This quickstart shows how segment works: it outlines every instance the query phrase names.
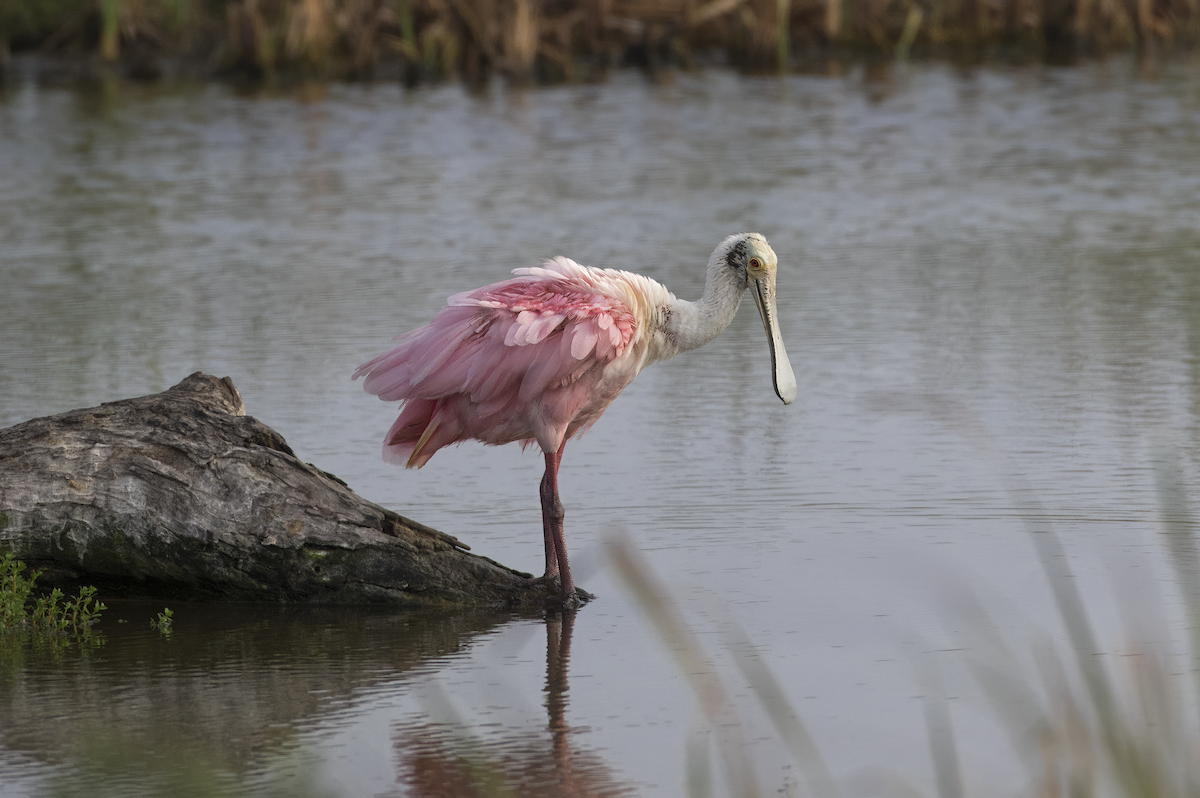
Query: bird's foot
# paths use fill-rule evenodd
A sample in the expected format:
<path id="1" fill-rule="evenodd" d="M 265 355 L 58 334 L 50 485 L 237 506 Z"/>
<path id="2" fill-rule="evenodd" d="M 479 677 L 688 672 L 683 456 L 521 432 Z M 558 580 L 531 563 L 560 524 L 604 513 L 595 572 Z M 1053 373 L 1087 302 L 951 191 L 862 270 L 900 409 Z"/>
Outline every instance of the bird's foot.
<path id="1" fill-rule="evenodd" d="M 562 610 L 575 610 L 594 599 L 595 595 L 576 586 L 570 595 L 565 595 L 560 591 L 555 595 L 549 598 L 546 603 L 549 609 Z"/>
<path id="2" fill-rule="evenodd" d="M 532 588 L 540 588 L 548 594 L 540 602 L 549 609 L 558 610 L 575 610 L 597 597 L 593 594 L 576 586 L 569 596 L 563 593 L 560 579 L 558 575 L 549 576 L 544 575 L 539 577 L 534 577 L 523 580 L 525 585 Z"/>

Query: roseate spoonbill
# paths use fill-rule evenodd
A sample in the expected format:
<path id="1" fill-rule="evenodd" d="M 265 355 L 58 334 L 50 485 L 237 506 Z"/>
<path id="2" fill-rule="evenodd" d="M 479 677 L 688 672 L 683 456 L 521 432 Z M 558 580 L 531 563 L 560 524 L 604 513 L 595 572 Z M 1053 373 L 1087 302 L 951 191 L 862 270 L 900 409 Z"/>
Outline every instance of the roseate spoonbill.
<path id="1" fill-rule="evenodd" d="M 798 390 L 779 329 L 775 299 L 777 256 L 761 234 L 744 232 L 724 238 L 709 259 L 703 297 L 697 303 L 678 299 L 655 280 L 630 272 L 582 266 L 562 256 L 545 262 L 541 268 L 515 268 L 517 277 L 453 296 L 428 325 L 396 338 L 399 345 L 358 367 L 352 378 L 366 377 L 363 389 L 385 401 L 401 401 L 401 413 L 384 438 L 384 460 L 420 468 L 443 446 L 471 439 L 494 445 L 519 441 L 526 446 L 536 443 L 545 454 L 545 472 L 540 485 L 547 583 L 561 582 L 562 599 L 568 607 L 576 602 L 563 531 L 564 511 L 558 495 L 557 474 L 566 441 L 589 427 L 645 366 L 706 344 L 731 323 L 744 292 L 750 288 L 767 332 L 775 392 L 786 405 L 793 401 Z"/>

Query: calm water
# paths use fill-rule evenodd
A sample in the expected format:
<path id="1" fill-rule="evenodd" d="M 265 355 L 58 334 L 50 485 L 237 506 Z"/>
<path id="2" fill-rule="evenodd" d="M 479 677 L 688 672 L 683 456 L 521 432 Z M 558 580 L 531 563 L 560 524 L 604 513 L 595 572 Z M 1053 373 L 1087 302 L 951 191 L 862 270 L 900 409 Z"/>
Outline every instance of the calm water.
<path id="1" fill-rule="evenodd" d="M 969 787 L 1014 794 L 1027 779 L 964 667 L 970 621 L 950 597 L 969 584 L 1020 650 L 1037 634 L 1064 636 L 1028 531 L 1054 525 L 1108 655 L 1149 643 L 1179 655 L 1187 633 L 1162 549 L 1154 461 L 1174 452 L 1185 489 L 1200 492 L 1200 64 L 1114 61 L 1071 68 L 914 66 L 873 73 L 750 79 L 714 70 L 655 85 L 632 73 L 603 85 L 470 95 L 458 87 L 341 86 L 245 97 L 225 87 L 154 88 L 107 84 L 77 91 L 16 81 L 0 97 L 0 424 L 165 389 L 196 369 L 234 379 L 250 413 L 282 432 L 298 455 L 343 478 L 362 495 L 463 539 L 477 552 L 530 572 L 541 569 L 538 454 L 470 444 L 442 452 L 419 473 L 383 465 L 378 446 L 394 412 L 349 381 L 349 373 L 397 333 L 421 324 L 450 296 L 552 255 L 648 273 L 685 298 L 700 295 L 706 256 L 727 232 L 763 231 L 779 254 L 782 325 L 801 391 L 787 408 L 771 392 L 766 342 L 751 306 L 712 345 L 646 371 L 587 436 L 566 448 L 561 486 L 579 583 L 601 596 L 566 626 L 537 617 L 402 614 L 333 609 L 177 606 L 175 634 L 164 640 L 147 626 L 158 606 L 117 603 L 103 618 L 106 645 L 86 655 L 30 653 L 0 671 L 0 797 L 34 794 L 73 774 L 125 796 L 203 767 L 230 785 L 265 794 L 427 795 L 467 743 L 533 794 L 682 795 L 686 744 L 706 728 L 695 694 L 607 561 L 605 542 L 626 532 L 676 599 L 733 691 L 766 793 L 803 783 L 732 661 L 722 631 L 740 626 L 764 655 L 848 793 L 872 793 L 893 774 L 932 791 L 922 674 L 942 673 Z"/>

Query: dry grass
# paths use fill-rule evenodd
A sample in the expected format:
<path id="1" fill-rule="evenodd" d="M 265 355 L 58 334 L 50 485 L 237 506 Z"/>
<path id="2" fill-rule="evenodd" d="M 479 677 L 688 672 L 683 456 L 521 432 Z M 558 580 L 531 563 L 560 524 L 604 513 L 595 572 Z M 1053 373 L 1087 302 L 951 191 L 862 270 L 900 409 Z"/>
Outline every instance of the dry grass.
<path id="1" fill-rule="evenodd" d="M 878 52 L 903 58 L 910 53 L 970 54 L 1001 46 L 1033 54 L 1065 49 L 1082 53 L 1191 43 L 1200 38 L 1200 0 L 0 0 L 0 62 L 10 49 L 83 53 L 126 66 L 140 76 L 153 77 L 164 59 L 185 60 L 204 74 L 225 73 L 260 79 L 282 73 L 335 78 L 399 75 L 411 81 L 458 75 L 474 82 L 496 73 L 516 82 L 590 79 L 617 65 L 689 65 L 697 56 L 713 56 L 745 69 L 784 69 L 797 58 L 840 52 Z"/>

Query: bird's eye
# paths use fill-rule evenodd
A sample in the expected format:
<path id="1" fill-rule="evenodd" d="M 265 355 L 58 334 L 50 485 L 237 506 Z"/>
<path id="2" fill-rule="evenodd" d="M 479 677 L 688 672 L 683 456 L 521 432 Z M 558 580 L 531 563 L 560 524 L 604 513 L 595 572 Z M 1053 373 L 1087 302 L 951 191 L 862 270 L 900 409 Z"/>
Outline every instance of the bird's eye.
<path id="1" fill-rule="evenodd" d="M 749 259 L 749 267 L 754 270 L 758 270 L 762 268 L 762 263 L 760 259 L 756 257 Z"/>

